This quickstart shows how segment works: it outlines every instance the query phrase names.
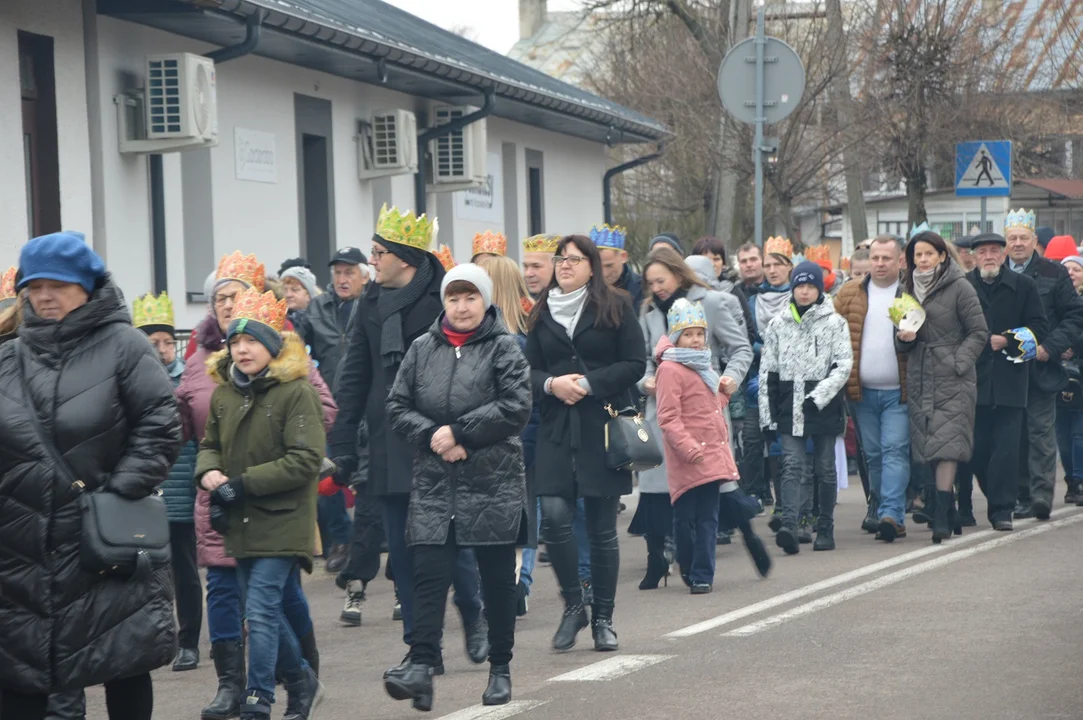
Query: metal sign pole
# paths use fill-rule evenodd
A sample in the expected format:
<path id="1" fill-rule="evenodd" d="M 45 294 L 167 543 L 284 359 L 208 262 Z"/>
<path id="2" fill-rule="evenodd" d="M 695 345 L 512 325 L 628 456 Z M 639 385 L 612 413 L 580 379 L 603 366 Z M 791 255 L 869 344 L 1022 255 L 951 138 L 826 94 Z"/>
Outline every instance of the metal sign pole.
<path id="1" fill-rule="evenodd" d="M 764 108 L 765 82 L 765 13 L 763 0 L 758 0 L 755 43 L 755 93 L 756 97 L 755 118 L 755 137 L 753 145 L 753 155 L 755 170 L 754 207 L 754 242 L 762 248 L 764 242 L 763 227 L 763 198 L 764 190 L 763 161 L 764 125 L 765 121 Z"/>
<path id="2" fill-rule="evenodd" d="M 986 233 L 987 207 L 987 197 L 982 196 L 980 200 L 980 219 L 981 217 L 980 233 Z"/>

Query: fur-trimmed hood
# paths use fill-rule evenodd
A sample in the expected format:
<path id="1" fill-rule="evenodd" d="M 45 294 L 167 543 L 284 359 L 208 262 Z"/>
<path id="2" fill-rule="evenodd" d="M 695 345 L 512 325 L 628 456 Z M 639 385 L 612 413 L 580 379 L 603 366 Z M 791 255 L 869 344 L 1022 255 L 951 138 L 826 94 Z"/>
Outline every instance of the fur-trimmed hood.
<path id="1" fill-rule="evenodd" d="M 294 332 L 282 332 L 283 347 L 279 355 L 272 360 L 265 375 L 253 381 L 257 387 L 264 382 L 284 383 L 308 377 L 310 366 L 310 360 L 303 342 Z M 206 361 L 207 373 L 218 385 L 229 385 L 232 362 L 228 347 L 211 354 Z"/>

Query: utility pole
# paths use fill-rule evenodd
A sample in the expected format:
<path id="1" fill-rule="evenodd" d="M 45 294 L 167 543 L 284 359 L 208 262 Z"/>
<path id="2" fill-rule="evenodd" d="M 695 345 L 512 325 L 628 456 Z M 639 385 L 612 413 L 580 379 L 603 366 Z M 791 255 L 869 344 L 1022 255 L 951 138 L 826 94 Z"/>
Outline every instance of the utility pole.
<path id="1" fill-rule="evenodd" d="M 862 175 L 857 144 L 852 141 L 852 124 L 853 120 L 852 105 L 847 68 L 848 46 L 845 36 L 840 0 L 826 0 L 825 5 L 828 22 L 829 45 L 836 54 L 832 69 L 833 74 L 830 91 L 831 101 L 835 105 L 837 121 L 841 131 L 842 142 L 846 145 L 842 152 L 842 158 L 847 197 L 847 204 L 853 238 L 856 243 L 868 238 L 867 219 L 863 194 Z"/>

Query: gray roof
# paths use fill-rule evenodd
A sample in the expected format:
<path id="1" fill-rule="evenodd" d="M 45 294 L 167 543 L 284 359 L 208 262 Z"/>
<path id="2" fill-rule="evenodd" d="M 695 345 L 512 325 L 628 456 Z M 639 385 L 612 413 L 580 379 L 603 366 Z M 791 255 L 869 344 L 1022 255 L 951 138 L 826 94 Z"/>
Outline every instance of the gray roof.
<path id="1" fill-rule="evenodd" d="M 494 115 L 567 134 L 610 143 L 658 141 L 669 133 L 660 122 L 540 72 L 379 0 L 182 0 L 178 3 L 155 0 L 134 3 L 129 0 L 98 0 L 99 12 L 224 46 L 239 42 L 244 33 L 239 21 L 262 10 L 264 32 L 256 54 L 429 98 L 479 105 L 481 93 L 492 91 L 496 100 Z"/>

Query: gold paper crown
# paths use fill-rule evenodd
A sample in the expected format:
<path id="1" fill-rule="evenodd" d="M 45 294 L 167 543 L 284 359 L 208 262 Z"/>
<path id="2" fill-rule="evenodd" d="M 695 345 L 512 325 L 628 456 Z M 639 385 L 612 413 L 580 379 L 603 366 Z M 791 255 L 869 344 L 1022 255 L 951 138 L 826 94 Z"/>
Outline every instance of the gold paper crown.
<path id="1" fill-rule="evenodd" d="M 384 203 L 379 214 L 375 233 L 381 238 L 386 241 L 409 246 L 428 252 L 437 233 L 438 224 L 436 218 L 430 219 L 424 214 L 416 217 L 412 212 L 402 213 L 395 207 L 389 208 Z"/>
<path id="2" fill-rule="evenodd" d="M 1004 227 L 1005 232 L 1010 229 L 1017 228 L 1022 228 L 1034 232 L 1036 228 L 1036 217 L 1034 211 L 1021 208 L 1018 210 L 1010 210 L 1005 218 Z"/>
<path id="3" fill-rule="evenodd" d="M 445 270 L 448 271 L 455 267 L 457 264 L 452 254 L 450 247 L 441 244 L 435 252 L 433 253 L 441 263 Z"/>
<path id="4" fill-rule="evenodd" d="M 537 252 L 551 254 L 555 253 L 560 241 L 560 236 L 556 235 L 542 234 L 538 234 L 528 238 L 523 241 L 523 246 L 524 252 Z"/>
<path id="5" fill-rule="evenodd" d="M 15 283 L 15 278 L 17 274 L 17 268 L 13 266 L 5 271 L 0 277 L 0 300 L 11 299 L 17 297 L 17 293 Z"/>
<path id="6" fill-rule="evenodd" d="M 287 305 L 285 300 L 277 300 L 272 292 L 263 293 L 253 288 L 249 288 L 238 296 L 235 303 L 232 320 L 255 321 L 268 326 L 277 332 L 281 333 L 284 327 L 287 313 Z M 240 331 L 243 332 L 243 324 Z"/>
<path id="7" fill-rule="evenodd" d="M 506 256 L 507 252 L 507 241 L 503 233 L 486 230 L 485 232 L 476 234 L 473 240 L 472 247 L 472 257 L 481 254 L 491 254 L 501 256 Z"/>
<path id="8" fill-rule="evenodd" d="M 851 257 L 843 257 L 840 261 L 840 266 L 843 271 L 849 271 L 851 267 Z"/>
<path id="9" fill-rule="evenodd" d="M 820 245 L 816 246 L 806 246 L 805 253 L 806 260 L 818 263 L 821 261 L 826 261 L 830 262 L 830 251 L 827 246 Z"/>
<path id="10" fill-rule="evenodd" d="M 266 281 L 265 266 L 253 255 L 243 256 L 238 250 L 230 255 L 223 256 L 219 263 L 216 275 L 216 281 L 226 280 L 241 281 L 260 292 L 264 290 Z"/>
<path id="11" fill-rule="evenodd" d="M 778 254 L 792 259 L 793 253 L 792 243 L 787 239 L 780 236 L 776 237 L 769 237 L 764 246 L 764 252 L 768 254 Z"/>
<path id="12" fill-rule="evenodd" d="M 137 328 L 155 325 L 162 325 L 174 328 L 174 307 L 172 301 L 168 296 L 166 292 L 162 292 L 158 297 L 148 294 L 137 298 L 133 303 L 133 326 Z"/>

